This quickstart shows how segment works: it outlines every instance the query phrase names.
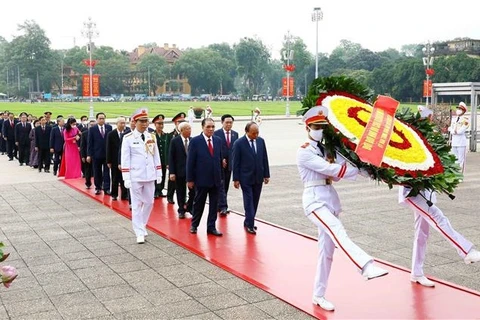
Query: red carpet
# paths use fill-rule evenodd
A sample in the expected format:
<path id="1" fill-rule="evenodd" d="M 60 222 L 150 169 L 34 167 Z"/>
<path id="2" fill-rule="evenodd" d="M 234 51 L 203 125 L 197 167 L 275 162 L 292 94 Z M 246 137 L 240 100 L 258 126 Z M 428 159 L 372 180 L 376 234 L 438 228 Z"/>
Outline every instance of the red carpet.
<path id="1" fill-rule="evenodd" d="M 243 228 L 243 217 L 233 213 L 217 220 L 217 228 L 225 234 L 221 238 L 206 235 L 206 213 L 196 236 L 189 233 L 190 219 L 177 220 L 176 205 L 168 205 L 165 199 L 157 199 L 148 226 L 151 230 L 177 244 L 204 258 L 219 267 L 245 280 L 309 314 L 322 319 L 467 319 L 480 318 L 480 293 L 443 282 L 437 282 L 434 289 L 410 283 L 408 270 L 381 262 L 390 272 L 387 276 L 369 281 L 365 281 L 343 255 L 337 249 L 326 297 L 336 305 L 335 312 L 326 312 L 311 303 L 312 287 L 316 264 L 317 242 L 311 238 L 261 221 L 257 222 L 258 236 L 247 234 Z M 127 201 L 111 201 L 110 196 L 94 196 L 94 189 L 86 190 L 82 179 L 65 181 L 69 186 L 92 197 L 126 217 L 130 217 Z"/>

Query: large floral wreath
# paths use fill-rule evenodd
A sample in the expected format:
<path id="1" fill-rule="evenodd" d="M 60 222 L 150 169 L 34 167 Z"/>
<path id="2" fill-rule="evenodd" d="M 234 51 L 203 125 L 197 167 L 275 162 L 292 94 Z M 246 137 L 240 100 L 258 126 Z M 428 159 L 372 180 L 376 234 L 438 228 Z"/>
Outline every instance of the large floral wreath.
<path id="1" fill-rule="evenodd" d="M 333 155 L 338 152 L 355 165 L 368 171 L 372 179 L 384 182 L 391 188 L 395 185 L 406 185 L 412 187 L 411 196 L 417 195 L 424 189 L 446 193 L 453 199 L 452 193 L 462 177 L 459 166 L 455 162 L 455 157 L 449 153 L 450 149 L 442 135 L 428 119 L 422 119 L 418 113 L 415 114 L 407 108 L 397 112 L 392 135 L 383 157 L 381 166 L 375 166 L 361 161 L 355 151 L 358 143 L 370 118 L 373 107 L 368 101 L 372 98 L 371 92 L 364 86 L 351 78 L 341 77 L 317 78 L 311 85 L 308 95 L 302 102 L 303 107 L 300 113 L 304 113 L 310 108 L 316 105 L 325 106 L 329 111 L 328 118 L 331 126 L 324 130 L 324 143 L 329 153 Z"/>

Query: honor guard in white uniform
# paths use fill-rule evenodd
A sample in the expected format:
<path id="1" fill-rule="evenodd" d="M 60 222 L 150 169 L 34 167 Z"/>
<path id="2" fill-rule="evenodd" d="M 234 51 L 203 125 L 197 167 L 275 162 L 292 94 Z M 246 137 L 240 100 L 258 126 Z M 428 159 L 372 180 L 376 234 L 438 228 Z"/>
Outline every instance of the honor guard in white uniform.
<path id="1" fill-rule="evenodd" d="M 380 268 L 373 263 L 373 258 L 356 245 L 348 236 L 343 225 L 338 217 L 341 211 L 341 205 L 338 195 L 331 182 L 346 178 L 355 179 L 359 171 L 356 167 L 342 160 L 341 156 L 337 155 L 338 161 L 333 163 L 328 160 L 321 144 L 323 136 L 323 128 L 328 125 L 327 114 L 328 110 L 324 107 L 312 107 L 304 116 L 303 120 L 306 125 L 309 141 L 299 148 L 297 155 L 297 164 L 300 176 L 304 185 L 303 202 L 304 213 L 318 228 L 318 239 L 319 251 L 317 268 L 314 282 L 313 303 L 328 311 L 334 311 L 334 305 L 325 299 L 325 295 L 335 247 L 339 248 L 345 254 L 366 280 L 386 275 L 388 271 Z"/>
<path id="2" fill-rule="evenodd" d="M 452 152 L 457 159 L 457 163 L 459 164 L 462 169 L 462 174 L 465 169 L 465 162 L 467 142 L 466 131 L 469 126 L 469 118 L 463 115 L 467 112 L 467 108 L 464 102 L 460 102 L 456 110 L 456 115 L 452 119 L 451 124 L 448 130 L 451 135 L 451 142 Z"/>
<path id="3" fill-rule="evenodd" d="M 411 281 L 428 287 L 432 287 L 436 284 L 425 277 L 423 269 L 430 226 L 437 231 L 454 247 L 461 258 L 468 264 L 480 261 L 480 252 L 472 248 L 473 244 L 456 231 L 452 227 L 448 219 L 436 205 L 436 193 L 428 190 L 422 191 L 419 195 L 408 197 L 411 187 L 399 186 L 399 203 L 403 206 L 412 209 L 414 213 L 414 221 L 415 229 L 412 258 Z"/>
<path id="4" fill-rule="evenodd" d="M 135 130 L 124 136 L 121 149 L 121 169 L 125 187 L 130 189 L 130 193 L 132 208 L 132 225 L 137 238 L 137 243 L 144 243 L 147 234 L 146 227 L 154 202 L 155 182 L 160 183 L 162 178 L 161 164 L 158 147 L 155 138 L 155 134 L 149 133 L 147 130 L 149 124 L 147 108 L 140 108 L 132 116 L 132 120 L 135 121 Z"/>

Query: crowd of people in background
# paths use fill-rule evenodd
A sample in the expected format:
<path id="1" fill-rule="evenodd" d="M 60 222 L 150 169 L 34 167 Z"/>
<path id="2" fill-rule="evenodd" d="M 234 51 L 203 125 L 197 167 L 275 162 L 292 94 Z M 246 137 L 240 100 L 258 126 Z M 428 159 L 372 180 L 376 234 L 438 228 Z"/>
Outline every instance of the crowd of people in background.
<path id="1" fill-rule="evenodd" d="M 52 113 L 48 111 L 38 118 L 23 112 L 16 118 L 12 112 L 1 112 L 0 127 L 0 153 L 7 156 L 10 161 L 18 160 L 20 166 L 29 166 L 39 172 L 49 173 L 53 165 L 53 175 L 67 179 L 84 178 L 86 190 L 95 187 L 95 195 L 111 196 L 112 201 L 127 200 L 135 220 L 133 227 L 139 244 L 144 242 L 146 233 L 145 225 L 155 199 L 165 197 L 169 205 L 177 205 L 178 219 L 185 219 L 189 213 L 192 217 L 190 232 L 196 234 L 208 196 L 210 208 L 207 221 L 207 235 L 222 236 L 222 232 L 216 228 L 217 215 L 226 216 L 230 213 L 227 199 L 230 183 L 236 188 L 241 188 L 246 215 L 244 226 L 246 233 L 256 234 L 255 218 L 263 183 L 268 184 L 270 175 L 265 141 L 259 136 L 259 109 L 255 109 L 255 118 L 245 126 L 245 137 L 240 137 L 238 132 L 233 130 L 234 116 L 227 114 L 221 115 L 221 128 L 215 128 L 215 122 L 211 117 L 213 109 L 207 108 L 208 116 L 201 121 L 201 133 L 192 138 L 193 120 L 182 111 L 172 118 L 173 132 L 164 132 L 166 117 L 162 114 L 155 115 L 150 123 L 146 108 L 142 108 L 133 113 L 128 127 L 126 117 L 117 117 L 114 126 L 107 123 L 105 113 L 97 112 L 94 121 L 83 115 L 78 123 L 73 115 L 56 117 L 56 121 L 51 121 Z M 134 161 L 143 161 L 149 157 L 153 160 L 141 166 L 137 166 Z M 131 174 L 140 167 L 144 170 L 137 176 Z M 130 151 L 123 150 L 128 145 Z"/>

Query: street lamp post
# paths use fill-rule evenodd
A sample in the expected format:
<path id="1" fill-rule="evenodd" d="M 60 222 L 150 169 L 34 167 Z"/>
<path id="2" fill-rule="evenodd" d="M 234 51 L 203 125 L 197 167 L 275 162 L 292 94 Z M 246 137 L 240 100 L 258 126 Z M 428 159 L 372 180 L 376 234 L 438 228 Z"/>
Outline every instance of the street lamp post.
<path id="1" fill-rule="evenodd" d="M 426 94 L 426 107 L 430 106 L 429 105 L 429 96 L 430 92 L 429 83 L 431 73 L 433 76 L 433 69 L 431 69 L 432 64 L 433 66 L 434 57 L 432 56 L 435 50 L 433 46 L 431 44 L 429 40 L 426 45 L 422 49 L 423 54 L 424 53 L 425 57 L 423 57 L 423 65 L 425 66 L 426 74 L 427 87 Z"/>
<path id="2" fill-rule="evenodd" d="M 320 7 L 316 7 L 313 12 L 312 15 L 312 21 L 316 23 L 316 44 L 315 63 L 315 79 L 319 78 L 318 77 L 318 22 L 322 20 L 323 18 L 323 13 Z"/>
<path id="3" fill-rule="evenodd" d="M 63 54 L 63 57 L 61 61 L 61 97 L 63 100 L 64 88 L 64 62 L 65 54 Z"/>
<path id="4" fill-rule="evenodd" d="M 290 49 L 290 43 L 293 37 L 292 36 L 289 31 L 288 31 L 284 38 L 286 42 L 286 45 L 287 49 L 283 51 L 283 57 L 285 61 L 286 59 L 286 81 L 287 79 L 286 88 L 286 117 L 290 116 L 289 100 L 290 94 L 290 60 L 293 60 L 293 57 L 294 51 Z"/>
<path id="5" fill-rule="evenodd" d="M 92 43 L 92 39 L 98 36 L 98 32 L 96 28 L 96 23 L 92 21 L 91 17 L 89 17 L 87 22 L 84 23 L 84 28 L 82 31 L 82 35 L 88 39 L 89 64 L 89 95 L 90 101 L 89 116 L 90 120 L 94 119 L 93 95 L 93 79 L 92 50 L 93 52 Z"/>

